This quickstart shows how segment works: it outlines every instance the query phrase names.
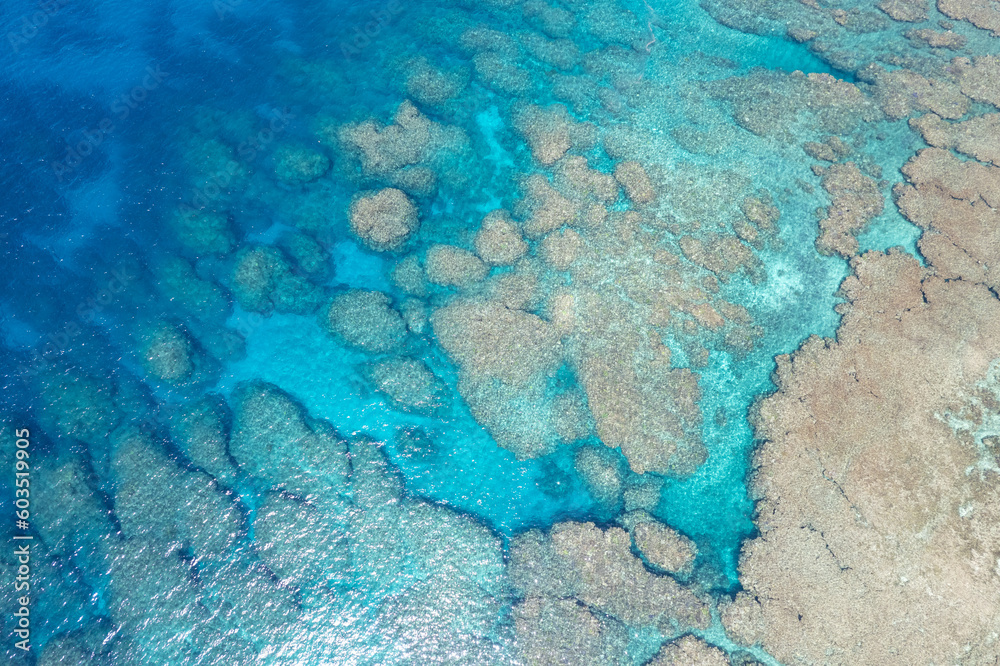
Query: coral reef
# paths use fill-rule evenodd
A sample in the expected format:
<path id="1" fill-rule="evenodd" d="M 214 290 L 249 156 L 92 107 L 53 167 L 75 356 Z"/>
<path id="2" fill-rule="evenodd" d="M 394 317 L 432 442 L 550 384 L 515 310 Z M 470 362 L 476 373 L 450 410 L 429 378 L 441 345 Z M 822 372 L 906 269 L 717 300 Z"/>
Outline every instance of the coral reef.
<path id="1" fill-rule="evenodd" d="M 362 372 L 374 388 L 390 398 L 394 405 L 405 411 L 431 416 L 440 416 L 450 408 L 450 397 L 446 387 L 421 360 L 406 358 L 394 358 L 376 362 L 363 368 Z"/>
<path id="2" fill-rule="evenodd" d="M 481 259 L 471 252 L 455 246 L 438 244 L 429 248 L 425 261 L 425 267 L 428 280 L 432 283 L 438 285 L 465 288 L 483 280 L 488 272 L 488 268 Z"/>
<path id="3" fill-rule="evenodd" d="M 287 185 L 300 185 L 311 182 L 326 174 L 330 167 L 330 160 L 321 151 L 300 146 L 281 146 L 274 154 L 275 174 L 280 183 Z"/>
<path id="4" fill-rule="evenodd" d="M 122 419 L 124 413 L 116 402 L 117 394 L 113 383 L 77 372 L 71 372 L 55 377 L 43 379 L 41 394 L 43 407 L 41 411 L 42 426 L 49 432 L 83 441 L 89 444 L 103 441 Z"/>
<path id="5" fill-rule="evenodd" d="M 463 372 L 476 376 L 495 378 L 507 384 L 518 386 L 528 384 L 535 375 L 553 373 L 560 362 L 560 337 L 550 324 L 537 316 L 520 310 L 510 309 L 491 302 L 456 301 L 434 312 L 432 321 L 435 333 L 442 346 L 462 368 Z"/>
<path id="6" fill-rule="evenodd" d="M 1000 36 L 1000 15 L 994 7 L 979 0 L 938 0 L 937 7 L 942 14 L 957 20 L 964 20 L 982 29 L 992 31 L 993 36 Z"/>
<path id="7" fill-rule="evenodd" d="M 227 626 L 223 617 L 215 615 L 200 602 L 201 592 L 192 580 L 190 568 L 181 555 L 181 544 L 174 542 L 130 540 L 110 546 L 108 558 L 109 582 L 108 591 L 110 616 L 123 635 L 128 637 L 128 649 L 121 652 L 140 662 L 155 662 L 182 663 L 194 653 L 203 659 L 252 659 L 258 651 L 251 643 Z"/>
<path id="8" fill-rule="evenodd" d="M 869 221 L 881 213 L 884 205 L 884 199 L 876 183 L 862 173 L 852 161 L 844 164 L 835 164 L 820 171 L 823 189 L 831 196 L 832 204 L 825 217 L 819 223 L 821 232 L 816 242 L 817 249 L 822 253 L 836 252 L 845 256 L 850 256 L 858 253 L 858 243 L 855 236 L 866 227 Z"/>
<path id="9" fill-rule="evenodd" d="M 628 520 L 632 525 L 631 532 L 637 549 L 648 563 L 658 569 L 674 574 L 690 574 L 698 550 L 692 541 L 640 511 L 638 515 L 626 514 Z"/>
<path id="10" fill-rule="evenodd" d="M 219 557 L 227 551 L 240 532 L 242 519 L 232 501 L 218 490 L 211 478 L 204 473 L 187 471 L 168 458 L 150 438 L 131 426 L 124 426 L 112 434 L 114 453 L 112 465 L 117 481 L 114 502 L 115 514 L 127 539 L 140 539 L 164 543 L 182 543 L 189 546 L 199 557 Z"/>
<path id="11" fill-rule="evenodd" d="M 826 74 L 795 72 L 789 74 L 755 68 L 748 76 L 720 80 L 706 84 L 706 90 L 713 98 L 727 100 L 732 106 L 732 118 L 741 127 L 759 136 L 779 138 L 793 144 L 798 128 L 803 125 L 819 126 L 822 131 L 833 134 L 846 134 L 863 122 L 876 121 L 880 116 L 879 108 L 855 85 Z M 902 70 L 883 75 L 881 89 L 892 90 L 901 85 L 900 77 L 906 76 Z M 910 107 L 905 93 L 898 94 L 899 113 L 905 115 Z M 952 103 L 961 106 L 961 100 L 946 95 L 941 104 L 952 110 Z M 930 84 L 920 77 L 921 81 L 930 89 Z"/>
<path id="12" fill-rule="evenodd" d="M 572 229 L 563 229 L 546 236 L 543 240 L 541 246 L 541 255 L 550 266 L 556 270 L 567 271 L 579 255 L 583 241 L 579 233 Z"/>
<path id="13" fill-rule="evenodd" d="M 513 608 L 518 654 L 525 663 L 544 665 L 598 663 L 615 663 L 615 657 L 609 648 L 604 625 L 591 611 L 571 599 L 561 599 L 550 597 L 530 597 Z"/>
<path id="14" fill-rule="evenodd" d="M 178 327 L 162 322 L 151 330 L 142 342 L 141 354 L 144 367 L 152 377 L 170 383 L 179 383 L 190 377 L 194 370 L 193 350 L 191 342 L 184 331 Z"/>
<path id="15" fill-rule="evenodd" d="M 244 310 L 268 314 L 273 310 L 280 313 L 309 314 L 315 311 L 323 300 L 322 290 L 300 275 L 295 274 L 283 253 L 276 248 L 266 246 L 254 247 L 242 248 L 236 255 L 230 284 L 234 297 Z"/>
<path id="16" fill-rule="evenodd" d="M 259 381 L 239 385 L 232 396 L 234 420 L 229 450 L 241 469 L 275 487 L 304 497 L 329 496 L 345 481 L 349 471 L 346 449 L 346 444 L 328 424 L 310 419 L 292 397 L 274 385 Z"/>
<path id="17" fill-rule="evenodd" d="M 570 150 L 585 151 L 594 145 L 596 138 L 596 129 L 591 123 L 581 123 L 572 118 L 564 105 L 554 104 L 544 108 L 532 104 L 517 112 L 514 117 L 514 126 L 525 138 L 535 159 L 544 166 L 551 166 Z"/>
<path id="18" fill-rule="evenodd" d="M 38 470 L 33 486 L 36 496 L 35 514 L 39 536 L 52 556 L 67 557 L 74 555 L 88 559 L 99 558 L 107 544 L 115 542 L 117 529 L 112 522 L 110 512 L 94 491 L 96 480 L 86 461 L 80 455 L 65 455 L 59 459 L 54 459 Z"/>
<path id="19" fill-rule="evenodd" d="M 228 452 L 228 433 L 230 416 L 224 402 L 219 398 L 212 396 L 206 396 L 180 408 L 171 420 L 170 427 L 172 440 L 193 464 L 207 472 L 221 483 L 230 484 L 235 480 L 236 470 Z"/>
<path id="20" fill-rule="evenodd" d="M 279 245 L 284 251 L 294 264 L 295 268 L 315 283 L 320 284 L 329 278 L 331 272 L 330 257 L 326 248 L 309 235 L 301 233 L 291 233 L 282 236 L 279 240 Z"/>
<path id="21" fill-rule="evenodd" d="M 710 621 L 708 607 L 690 592 L 684 589 L 671 578 L 650 573 L 630 551 L 631 543 L 628 533 L 618 528 L 602 530 L 589 523 L 560 523 L 553 527 L 548 536 L 534 530 L 512 539 L 509 572 L 511 583 L 522 600 L 514 608 L 518 647 L 524 657 L 542 663 L 562 663 L 559 659 L 573 658 L 572 650 L 583 650 L 579 657 L 589 664 L 588 659 L 601 659 L 601 663 L 618 663 L 625 655 L 625 646 L 612 640 L 614 633 L 628 627 L 654 627 L 665 636 L 675 636 L 687 629 L 706 627 Z M 579 623 L 579 628 L 567 633 L 568 624 Z"/>
<path id="22" fill-rule="evenodd" d="M 520 231 L 507 212 L 503 210 L 498 210 L 490 213 L 484 218 L 475 238 L 475 246 L 477 254 L 486 263 L 494 266 L 511 265 L 526 254 L 528 247 L 521 235 Z"/>
<path id="23" fill-rule="evenodd" d="M 995 166 L 1000 166 L 1000 148 L 990 139 L 1000 133 L 1000 114 L 988 114 L 972 117 L 962 122 L 948 123 L 935 114 L 930 113 L 910 121 L 910 126 L 919 131 L 927 143 L 932 147 L 956 150 L 981 162 L 991 163 Z"/>
<path id="24" fill-rule="evenodd" d="M 647 174 L 640 163 L 633 161 L 627 161 L 618 164 L 615 168 L 614 177 L 624 189 L 627 197 L 635 205 L 649 204 L 654 201 L 656 194 Z"/>
<path id="25" fill-rule="evenodd" d="M 321 316 L 321 321 L 329 332 L 337 336 L 347 344 L 369 352 L 380 353 L 398 350 L 404 343 L 407 331 L 406 325 L 398 311 L 393 308 L 389 297 L 378 291 L 352 290 L 341 294 L 333 298 L 329 306 Z"/>
<path id="26" fill-rule="evenodd" d="M 537 174 L 529 177 L 524 184 L 525 195 L 518 205 L 517 212 L 527 218 L 523 226 L 524 233 L 530 238 L 538 238 L 565 225 L 579 222 L 585 224 L 589 222 L 578 204 L 563 195 L 551 185 L 544 176 Z"/>
<path id="27" fill-rule="evenodd" d="M 967 473 L 978 452 L 937 416 L 962 397 L 970 382 L 985 375 L 989 362 L 1000 354 L 999 306 L 985 287 L 963 280 L 948 281 L 932 274 L 906 255 L 869 253 L 853 261 L 854 274 L 842 287 L 849 300 L 836 341 L 812 338 L 792 356 L 779 356 L 779 392 L 760 405 L 757 427 L 765 442 L 756 454 L 755 490 L 760 498 L 758 524 L 763 536 L 744 547 L 740 578 L 747 589 L 722 616 L 728 630 L 748 644 L 759 642 L 778 659 L 831 663 L 874 664 L 917 660 L 950 661 L 994 652 L 997 587 L 988 526 L 996 522 L 997 490 L 988 477 Z"/>
<path id="28" fill-rule="evenodd" d="M 461 94 L 468 84 L 468 74 L 460 71 L 444 71 L 434 66 L 427 58 L 421 56 L 408 61 L 405 65 L 405 90 L 409 96 L 421 104 L 432 106 L 442 105 Z"/>
<path id="29" fill-rule="evenodd" d="M 507 585 L 499 539 L 487 529 L 444 508 L 401 496 L 401 483 L 385 459 L 378 443 L 363 440 L 350 443 L 353 473 L 351 479 L 352 505 L 348 508 L 340 504 L 331 512 L 305 506 L 293 510 L 297 522 L 290 526 L 275 513 L 282 504 L 275 503 L 272 512 L 277 530 L 266 546 L 272 557 L 282 557 L 289 575 L 302 579 L 295 562 L 304 557 L 328 588 L 337 586 L 336 571 L 346 571 L 351 588 L 378 602 L 360 607 L 350 603 L 325 603 L 317 608 L 312 620 L 299 625 L 288 638 L 282 657 L 292 661 L 313 661 L 329 650 L 339 650 L 344 640 L 351 640 L 353 655 L 361 660 L 400 663 L 414 659 L 422 663 L 488 663 L 501 654 L 499 646 L 492 641 L 502 629 L 496 625 L 500 598 L 505 595 Z M 316 549 L 311 542 L 285 538 L 296 529 L 310 530 L 311 521 L 344 524 L 343 533 L 335 526 L 329 533 L 333 549 Z M 316 635 L 313 622 L 338 627 L 332 634 L 322 631 L 323 641 L 301 640 Z M 347 614 L 354 622 L 345 626 L 336 622 Z M 307 579 L 305 584 L 316 585 L 316 579 Z M 462 607 L 461 615 L 451 612 Z"/>
<path id="30" fill-rule="evenodd" d="M 919 242 L 921 252 L 937 269 L 939 275 L 946 278 L 960 278 L 976 283 L 984 283 L 993 290 L 1000 286 L 1000 275 L 997 262 L 1000 257 L 1000 249 L 994 231 L 1000 221 L 1000 168 L 961 160 L 945 149 L 930 148 L 920 152 L 902 168 L 910 184 L 899 184 L 894 191 L 900 211 L 910 220 L 927 231 Z"/>
<path id="31" fill-rule="evenodd" d="M 904 69 L 887 71 L 872 65 L 862 74 L 866 78 L 871 78 L 876 86 L 874 97 L 882 110 L 889 118 L 895 120 L 903 118 L 915 111 L 922 112 L 931 111 L 945 118 L 954 119 L 961 118 L 969 109 L 969 100 L 954 81 L 924 77 L 919 73 Z"/>
<path id="32" fill-rule="evenodd" d="M 46 349 L 22 375 L 30 403 L 18 416 L 32 429 L 32 524 L 37 663 L 678 664 L 989 664 L 999 651 L 1000 393 L 1000 58 L 993 54 L 1000 16 L 993 0 L 704 0 L 689 5 L 613 0 L 448 0 L 433 6 L 392 1 L 379 7 L 344 6 L 333 22 L 325 9 L 300 22 L 226 5 L 241 28 L 208 31 L 231 72 L 254 62 L 251 95 L 202 94 L 184 76 L 64 184 L 44 185 L 59 205 L 29 235 L 12 216 L 10 256 L 35 247 L 23 303 L 1 302 L 4 354 L 27 360 L 38 337 Z M 113 257 L 127 257 L 135 273 L 122 290 L 101 288 Z M 123 162 L 153 136 L 173 155 Z M 125 204 L 109 214 L 100 200 L 120 184 Z M 245 59 L 238 36 L 275 58 Z M 78 104 L 74 93 L 25 111 Z M 80 239 L 55 224 L 75 218 Z M 68 128 L 65 119 L 35 125 Z"/>
<path id="33" fill-rule="evenodd" d="M 230 218 L 227 213 L 191 209 L 179 211 L 173 215 L 169 223 L 173 229 L 179 242 L 187 249 L 197 255 L 224 255 L 230 253 L 235 247 L 237 240 Z"/>
<path id="34" fill-rule="evenodd" d="M 350 228 L 363 244 L 370 249 L 378 251 L 386 251 L 399 250 L 419 229 L 418 210 L 401 189 L 387 188 L 374 193 L 358 196 L 350 206 Z"/>
<path id="35" fill-rule="evenodd" d="M 385 126 L 373 118 L 360 123 L 322 128 L 319 133 L 322 139 L 341 148 L 346 153 L 359 161 L 361 168 L 366 175 L 391 179 L 399 176 L 406 168 L 418 165 L 438 171 L 436 167 L 448 158 L 454 159 L 468 150 L 468 138 L 462 129 L 439 124 L 426 117 L 408 100 L 400 104 L 395 113 L 392 124 Z"/>
<path id="36" fill-rule="evenodd" d="M 730 662 L 725 653 L 718 649 L 707 644 L 691 635 L 687 635 L 663 647 L 653 660 L 649 662 L 649 666 L 729 666 Z"/>
<path id="37" fill-rule="evenodd" d="M 520 67 L 505 54 L 492 51 L 485 51 L 476 54 L 473 58 L 474 69 L 477 77 L 485 84 L 500 93 L 508 95 L 523 95 L 531 88 L 531 79 L 530 74 Z"/>
<path id="38" fill-rule="evenodd" d="M 199 277 L 190 263 L 179 257 L 170 257 L 158 267 L 156 285 L 165 300 L 181 306 L 185 312 L 194 312 L 199 319 L 216 322 L 225 319 L 231 311 L 231 304 L 228 295 L 219 285 Z"/>
<path id="39" fill-rule="evenodd" d="M 880 0 L 877 7 L 895 20 L 907 22 L 921 22 L 927 19 L 928 13 L 928 0 Z"/>
<path id="40" fill-rule="evenodd" d="M 572 357 L 601 441 L 609 447 L 620 447 L 634 472 L 688 473 L 704 459 L 700 438 L 693 427 L 700 422 L 701 416 L 697 403 L 699 395 L 697 376 L 688 371 L 670 367 L 668 350 L 649 345 L 633 332 L 627 331 L 628 321 L 615 321 L 615 306 L 592 294 L 576 299 L 577 332 L 572 339 Z"/>
<path id="41" fill-rule="evenodd" d="M 261 545 L 259 551 L 261 559 L 283 583 L 313 594 L 335 594 L 337 585 L 345 582 L 350 561 L 350 554 L 347 528 L 352 510 L 349 505 L 324 498 L 321 507 L 295 499 L 283 493 L 270 493 L 258 509 L 254 525 L 256 538 Z"/>
<path id="42" fill-rule="evenodd" d="M 619 464 L 619 459 L 609 450 L 584 445 L 575 455 L 574 467 L 584 481 L 588 490 L 598 502 L 605 506 L 615 508 L 620 501 L 623 485 L 623 474 Z"/>
<path id="43" fill-rule="evenodd" d="M 975 57 L 971 62 L 966 58 L 955 59 L 952 63 L 957 70 L 958 81 L 963 94 L 975 101 L 987 103 L 1000 109 L 1000 78 L 1000 57 L 993 55 Z M 942 117 L 948 117 L 941 113 Z"/>

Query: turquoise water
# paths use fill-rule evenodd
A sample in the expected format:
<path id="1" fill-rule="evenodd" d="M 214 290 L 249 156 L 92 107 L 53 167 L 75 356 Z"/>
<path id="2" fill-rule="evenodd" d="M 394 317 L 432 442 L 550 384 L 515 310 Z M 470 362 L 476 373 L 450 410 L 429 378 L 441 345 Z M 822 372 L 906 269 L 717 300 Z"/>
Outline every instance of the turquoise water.
<path id="1" fill-rule="evenodd" d="M 838 285 L 849 272 L 846 259 L 817 253 L 817 209 L 830 204 L 800 144 L 828 135 L 807 118 L 774 113 L 786 134 L 750 131 L 738 121 L 743 77 L 778 77 L 794 71 L 855 80 L 792 39 L 725 28 L 692 0 L 676 4 L 627 2 L 573 18 L 533 16 L 473 3 L 168 3 L 156 9 L 104 3 L 63 6 L 3 56 L 4 188 L 0 242 L 7 270 L 0 299 L 5 421 L 32 430 L 40 509 L 32 532 L 39 545 L 31 655 L 128 654 L 127 663 L 447 663 L 458 644 L 467 663 L 511 663 L 516 596 L 505 576 L 512 537 L 567 521 L 592 521 L 607 529 L 639 507 L 694 542 L 700 554 L 680 582 L 718 600 L 738 591 L 738 549 L 755 531 L 747 481 L 755 441 L 747 416 L 753 402 L 773 389 L 774 355 L 793 352 L 809 335 L 834 336 Z M 573 222 L 590 249 L 567 271 L 545 263 L 546 240 L 530 231 L 532 175 L 576 197 L 532 152 L 532 139 L 520 124 L 525 105 L 565 104 L 568 119 L 593 126 L 568 149 L 606 176 L 621 162 L 638 160 L 660 188 L 658 204 L 648 210 L 622 193 L 601 204 L 609 227 Z M 496 208 L 511 210 L 529 259 L 515 267 L 474 265 L 471 286 L 407 285 L 394 273 L 408 256 L 429 266 L 428 249 L 439 243 L 474 251 L 482 218 Z M 644 416 L 630 430 L 651 428 L 705 454 L 691 469 L 674 462 L 638 472 L 638 454 L 613 442 L 616 424 L 601 422 L 599 365 L 608 357 L 622 377 L 632 371 Z M 919 231 L 896 213 L 889 193 L 912 142 L 901 123 L 876 122 L 885 142 L 848 127 L 882 169 L 886 209 L 859 238 L 862 251 L 900 246 L 915 255 Z M 349 225 L 352 201 L 389 186 L 405 189 L 421 221 L 406 243 L 382 252 Z M 741 245 L 748 263 L 732 272 L 695 260 L 690 244 L 734 240 L 751 198 L 779 213 L 772 229 Z M 407 98 L 434 128 L 371 154 L 345 147 L 344 130 L 373 119 L 382 130 Z M 372 369 L 402 359 L 426 370 L 441 405 L 404 405 L 376 387 Z M 437 336 L 444 309 L 464 301 L 513 303 L 486 334 L 467 321 L 457 335 Z M 558 351 L 533 349 L 557 322 L 553 303 L 572 293 L 591 329 L 556 334 Z M 621 623 L 632 663 L 641 663 L 678 632 Z M 329 329 L 329 305 L 353 290 L 381 292 L 384 304 Z M 560 41 L 557 56 L 521 53 L 502 36 L 532 31 Z M 719 330 L 697 319 L 707 305 L 744 308 Z M 254 382 L 268 382 L 288 397 L 251 404 Z M 6 24 L 16 26 L 35 9 L 23 2 L 2 10 Z M 685 409 L 684 396 L 682 367 L 694 373 L 697 398 Z M 557 408 L 583 410 L 563 438 Z M 659 297 L 674 295 L 667 323 L 655 318 Z M 618 222 L 629 209 L 649 214 L 632 227 Z M 652 500 L 629 499 L 637 488 L 654 488 Z M 534 288 L 499 283 L 503 277 L 533 281 Z M 500 33 L 468 37 L 481 24 Z"/>

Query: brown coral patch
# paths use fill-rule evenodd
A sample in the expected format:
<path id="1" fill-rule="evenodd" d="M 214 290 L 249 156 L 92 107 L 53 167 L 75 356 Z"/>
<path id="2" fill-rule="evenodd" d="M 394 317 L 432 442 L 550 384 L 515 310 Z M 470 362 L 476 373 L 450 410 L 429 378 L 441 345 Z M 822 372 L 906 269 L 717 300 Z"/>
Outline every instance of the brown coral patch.
<path id="1" fill-rule="evenodd" d="M 836 341 L 811 338 L 795 355 L 778 357 L 778 393 L 761 403 L 755 426 L 766 442 L 756 453 L 755 493 L 760 497 L 758 523 L 762 536 L 745 547 L 739 571 L 746 590 L 722 616 L 731 634 L 748 643 L 759 641 L 776 658 L 786 663 L 866 664 L 943 663 L 991 655 L 990 638 L 1000 627 L 1000 580 L 995 573 L 1000 496 L 996 482 L 966 472 L 975 461 L 977 451 L 963 442 L 940 416 L 1000 354 L 1000 303 L 983 286 L 931 276 L 908 255 L 869 253 L 853 261 L 854 273 L 842 287 L 849 301 Z"/>
<path id="2" fill-rule="evenodd" d="M 1000 239 L 996 231 L 1000 226 L 1000 168 L 960 160 L 947 150 L 932 148 L 922 151 L 902 168 L 910 184 L 897 186 L 894 190 L 900 211 L 912 222 L 929 231 L 920 241 L 920 249 L 941 275 L 985 283 L 992 288 L 1000 287 Z"/>
<path id="3" fill-rule="evenodd" d="M 827 212 L 827 216 L 819 222 L 821 233 L 816 243 L 818 251 L 825 254 L 835 252 L 848 257 L 858 252 L 858 243 L 855 235 L 866 227 L 869 221 L 881 213 L 884 206 L 884 199 L 875 182 L 861 173 L 853 162 L 831 165 L 823 174 L 822 185 L 832 198 L 832 204 Z"/>

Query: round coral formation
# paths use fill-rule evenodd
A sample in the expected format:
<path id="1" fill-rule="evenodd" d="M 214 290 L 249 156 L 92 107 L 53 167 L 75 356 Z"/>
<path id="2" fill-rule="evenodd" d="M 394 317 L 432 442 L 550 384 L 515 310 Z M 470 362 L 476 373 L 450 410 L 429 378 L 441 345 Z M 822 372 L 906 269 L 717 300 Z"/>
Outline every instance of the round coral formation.
<path id="1" fill-rule="evenodd" d="M 500 266 L 513 264 L 527 253 L 528 247 L 522 236 L 518 227 L 506 211 L 498 210 L 490 213 L 483 219 L 481 226 L 475 237 L 475 247 L 477 253 L 482 260 L 491 265 Z"/>
<path id="2" fill-rule="evenodd" d="M 376 251 L 392 251 L 400 249 L 419 229 L 419 221 L 417 209 L 404 192 L 394 188 L 385 188 L 375 193 L 358 196 L 350 206 L 350 221 L 351 229 L 364 246 Z"/>
<path id="3" fill-rule="evenodd" d="M 154 377 L 160 380 L 172 383 L 178 383 L 191 376 L 194 369 L 192 344 L 185 333 L 177 327 L 164 323 L 154 329 L 145 342 L 143 349 L 143 362 L 148 372 Z"/>
<path id="4" fill-rule="evenodd" d="M 444 71 L 435 67 L 424 57 L 417 57 L 405 64 L 405 85 L 407 93 L 419 103 L 435 106 L 443 104 L 459 95 L 468 83 L 468 75 L 460 72 Z"/>
<path id="5" fill-rule="evenodd" d="M 405 411 L 431 416 L 439 416 L 451 405 L 447 388 L 422 361 L 408 358 L 394 358 L 374 363 L 363 369 L 363 373 L 374 388 L 389 397 L 394 404 Z"/>
<path id="6" fill-rule="evenodd" d="M 698 551 L 694 543 L 679 533 L 649 516 L 632 518 L 636 523 L 631 530 L 636 547 L 650 565 L 658 569 L 675 574 L 690 574 Z"/>
<path id="7" fill-rule="evenodd" d="M 480 258 L 468 251 L 451 245 L 434 245 L 428 251 L 425 263 L 428 280 L 433 284 L 463 288 L 484 280 L 489 270 Z"/>
<path id="8" fill-rule="evenodd" d="M 348 344 L 366 351 L 378 353 L 388 352 L 398 349 L 403 345 L 406 335 L 406 325 L 399 312 L 394 309 L 388 296 L 378 291 L 353 290 L 337 296 L 333 299 L 323 318 L 326 327 L 329 332 L 336 335 Z"/>

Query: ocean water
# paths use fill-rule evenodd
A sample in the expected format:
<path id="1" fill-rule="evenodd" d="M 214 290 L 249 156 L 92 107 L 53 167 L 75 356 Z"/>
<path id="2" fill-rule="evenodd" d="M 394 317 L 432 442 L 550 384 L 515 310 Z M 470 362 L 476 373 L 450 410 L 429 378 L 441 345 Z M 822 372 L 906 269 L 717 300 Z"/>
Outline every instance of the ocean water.
<path id="1" fill-rule="evenodd" d="M 506 10 L 503 2 L 166 0 L 150 3 L 12 1 L 3 4 L 0 242 L 4 264 L 0 310 L 5 456 L 12 428 L 30 429 L 37 501 L 31 533 L 37 542 L 30 655 L 5 643 L 4 650 L 24 662 L 78 653 L 125 663 L 514 663 L 512 608 L 521 600 L 506 580 L 511 539 L 567 521 L 592 521 L 606 530 L 639 507 L 698 546 L 693 570 L 675 577 L 715 600 L 737 592 L 739 548 L 757 532 L 747 482 L 755 442 L 749 418 L 753 402 L 771 391 L 775 355 L 793 352 L 809 335 L 835 336 L 839 285 L 849 272 L 846 259 L 817 252 L 817 210 L 830 204 L 800 145 L 824 136 L 792 117 L 784 135 L 754 134 L 734 119 L 738 92 L 718 93 L 732 77 L 783 77 L 794 70 L 854 82 L 855 76 L 780 33 L 740 31 L 717 22 L 696 0 L 567 4 L 556 17 Z M 663 187 L 664 208 L 622 252 L 610 237 L 584 234 L 595 250 L 567 272 L 537 260 L 525 269 L 539 284 L 523 311 L 551 320 L 546 304 L 562 290 L 612 299 L 625 321 L 669 351 L 669 371 L 695 373 L 699 419 L 685 423 L 682 439 L 701 441 L 705 453 L 690 469 L 635 471 L 585 406 L 580 435 L 560 442 L 551 423 L 551 407 L 567 395 L 597 401 L 584 375 L 589 338 L 626 346 L 615 316 L 562 342 L 563 356 L 524 382 L 489 383 L 439 334 L 442 309 L 462 298 L 490 300 L 495 282 L 522 269 L 493 266 L 484 286 L 403 288 L 392 272 L 409 255 L 423 262 L 434 243 L 475 250 L 474 236 L 487 212 L 507 208 L 523 226 L 529 176 L 552 177 L 517 126 L 524 105 L 561 103 L 597 137 L 569 149 L 606 174 L 628 158 L 640 161 Z M 433 171 L 433 186 L 402 185 L 419 211 L 421 228 L 401 251 L 375 252 L 352 233 L 348 212 L 357 194 L 397 184 L 394 170 L 369 168 L 342 144 L 337 128 L 373 119 L 388 126 L 403 100 L 414 100 L 424 119 L 464 132 L 464 145 L 435 144 L 420 159 L 389 157 Z M 651 269 L 658 249 L 671 255 L 686 288 L 745 309 L 744 348 L 678 306 L 669 325 L 635 323 L 670 285 Z M 858 238 L 862 251 L 900 246 L 915 256 L 919 230 L 897 214 L 889 193 L 916 141 L 901 123 L 883 122 L 872 160 L 882 168 L 887 205 Z M 715 272 L 684 258 L 682 238 L 731 237 L 743 203 L 753 196 L 780 213 L 743 270 Z M 373 385 L 372 367 L 398 357 L 421 362 L 435 379 L 440 406 L 404 408 Z M 352 290 L 381 292 L 407 320 L 352 314 L 338 336 L 327 330 L 329 301 Z M 544 33 L 563 49 L 547 63 L 489 34 L 478 47 L 462 35 L 481 25 L 503 34 Z M 246 252 L 281 247 L 286 267 L 261 269 L 241 288 L 233 277 Z M 629 663 L 642 663 L 675 634 L 629 626 Z M 479 336 L 469 322 L 457 336 L 488 357 L 514 330 Z M 197 404 L 215 404 L 216 420 L 186 440 L 183 414 Z M 252 382 L 269 382 L 289 399 L 248 407 L 239 401 Z M 317 152 L 325 161 L 319 176 L 281 176 Z M 598 451 L 603 467 L 590 478 L 579 462 L 584 450 Z M 623 193 L 606 205 L 610 219 L 635 207 Z M 732 649 L 717 622 L 701 633 L 707 641 Z M 422 84 L 416 73 L 426 64 L 445 74 Z M 657 398 L 646 409 L 674 414 L 682 409 Z M 544 253 L 541 235 L 527 239 L 529 257 Z M 14 499 L 13 476 L 4 472 L 4 501 Z M 502 366 L 526 364 L 517 345 Z M 654 488 L 642 501 L 628 498 L 637 488 Z M 526 441 L 541 448 L 531 456 L 516 448 Z M 184 590 L 165 600 L 157 585 Z"/>

